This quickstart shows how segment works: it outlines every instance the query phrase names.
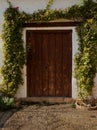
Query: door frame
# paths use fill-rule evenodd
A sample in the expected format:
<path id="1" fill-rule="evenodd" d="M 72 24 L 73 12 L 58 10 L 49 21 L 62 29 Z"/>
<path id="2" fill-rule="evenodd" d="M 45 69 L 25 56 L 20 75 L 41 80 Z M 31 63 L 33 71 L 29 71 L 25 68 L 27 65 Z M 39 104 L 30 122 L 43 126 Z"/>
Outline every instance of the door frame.
<path id="1" fill-rule="evenodd" d="M 72 76 L 71 81 L 72 79 L 71 84 L 72 85 L 71 88 L 72 92 L 71 96 L 72 98 L 76 98 L 77 96 L 77 87 L 76 80 L 73 76 L 74 68 L 74 56 L 76 53 L 78 49 L 78 46 L 77 41 L 78 37 L 76 31 L 76 25 L 79 23 L 77 22 L 53 22 L 49 23 L 27 23 L 24 25 L 23 34 L 24 46 L 26 49 L 26 31 L 29 30 L 72 30 Z M 27 71 L 27 66 L 25 65 L 23 69 L 23 78 L 24 82 L 23 86 L 21 86 L 17 93 L 17 97 L 27 97 L 27 73 L 26 69 Z"/>

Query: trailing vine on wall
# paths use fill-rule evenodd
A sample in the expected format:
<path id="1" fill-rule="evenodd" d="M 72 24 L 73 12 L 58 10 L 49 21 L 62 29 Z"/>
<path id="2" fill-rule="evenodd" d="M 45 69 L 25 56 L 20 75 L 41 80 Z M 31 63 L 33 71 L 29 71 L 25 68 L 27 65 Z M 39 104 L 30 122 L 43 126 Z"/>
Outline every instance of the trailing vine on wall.
<path id="1" fill-rule="evenodd" d="M 13 96 L 16 92 L 18 88 L 19 85 L 23 83 L 22 76 L 22 74 L 21 69 L 22 69 L 25 62 L 25 53 L 23 45 L 22 34 L 22 19 L 20 18 L 20 14 L 17 10 L 16 8 L 11 8 L 11 7 L 7 9 L 4 14 L 4 20 L 2 33 L 3 45 L 4 60 L 4 64 L 1 69 L 2 76 L 3 80 L 3 86 L 1 90 L 3 94 L 4 94 L 10 97 L 11 96 Z"/>
<path id="2" fill-rule="evenodd" d="M 83 4 L 81 5 L 75 5 L 69 8 L 67 8 L 63 10 L 56 10 L 50 9 L 51 5 L 53 4 L 54 0 L 50 0 L 44 10 L 37 10 L 39 11 L 32 13 L 34 14 L 28 14 L 24 12 L 19 12 L 18 8 L 14 8 L 8 0 L 9 6 L 9 8 L 5 10 L 4 16 L 4 20 L 2 34 L 3 43 L 4 61 L 4 65 L 2 66 L 1 71 L 3 79 L 3 86 L 1 90 L 2 92 L 3 93 L 9 96 L 14 96 L 19 86 L 19 85 L 23 83 L 22 76 L 22 70 L 23 66 L 25 63 L 26 56 L 25 55 L 25 50 L 23 46 L 22 34 L 23 24 L 26 22 L 47 22 L 51 20 L 60 19 L 58 18 L 71 19 L 76 21 L 80 21 L 79 25 L 76 28 L 78 35 L 79 38 L 78 43 L 79 45 L 78 52 L 75 56 L 75 76 L 77 80 L 78 88 L 78 94 L 79 98 L 84 99 L 85 99 L 90 95 L 92 95 L 92 90 L 94 86 L 94 80 L 97 70 L 97 3 L 92 0 L 83 0 Z"/>

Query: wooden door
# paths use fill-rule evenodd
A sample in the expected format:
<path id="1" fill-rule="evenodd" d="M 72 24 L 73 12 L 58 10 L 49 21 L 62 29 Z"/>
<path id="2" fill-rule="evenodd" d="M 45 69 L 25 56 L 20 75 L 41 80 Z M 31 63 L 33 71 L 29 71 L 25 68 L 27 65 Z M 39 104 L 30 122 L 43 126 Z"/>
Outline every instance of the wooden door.
<path id="1" fill-rule="evenodd" d="M 37 31 L 27 30 L 26 34 L 28 51 L 27 60 L 27 81 L 28 97 L 71 97 L 71 87 L 72 69 L 72 31 L 70 30 L 47 30 L 41 31 L 43 30 Z"/>

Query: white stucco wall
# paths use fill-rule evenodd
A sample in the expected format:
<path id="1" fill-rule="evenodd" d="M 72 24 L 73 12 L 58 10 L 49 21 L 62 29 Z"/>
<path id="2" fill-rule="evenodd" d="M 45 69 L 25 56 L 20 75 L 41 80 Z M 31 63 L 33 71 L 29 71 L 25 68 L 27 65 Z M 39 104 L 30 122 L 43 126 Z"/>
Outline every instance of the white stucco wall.
<path id="1" fill-rule="evenodd" d="M 38 10 L 39 9 L 44 9 L 49 0 L 10 0 L 13 6 L 15 7 L 19 7 L 20 12 L 21 11 L 24 11 L 28 13 L 33 13 L 33 12 Z M 72 5 L 81 3 L 80 0 L 55 0 L 54 5 L 53 3 L 52 8 L 57 9 L 64 9 L 64 8 L 72 6 Z M 25 97 L 27 96 L 26 89 L 27 89 L 26 86 L 26 67 L 25 65 L 23 72 L 24 81 L 24 85 L 19 89 L 17 93 L 17 97 Z M 3 19 L 3 13 L 8 6 L 8 3 L 7 5 L 6 0 L 0 0 L 0 34 L 1 34 Z M 74 55 L 77 51 L 77 35 L 75 31 L 75 27 L 71 27 L 71 28 L 73 31 L 72 37 L 73 39 L 72 38 L 73 42 L 72 46 L 73 48 L 73 53 L 72 57 L 74 58 Z M 72 76 L 72 97 L 75 98 L 76 98 L 77 92 L 76 81 Z M 2 44 L 0 44 L 0 67 L 2 66 Z M 25 42 L 25 32 L 26 28 L 25 27 L 23 34 L 23 38 Z M 95 78 L 95 86 L 97 86 L 97 78 Z M 95 97 L 97 97 L 96 95 L 97 95 L 97 91 L 95 91 L 96 93 L 94 93 Z M 1 36 L 0 38 L 0 43 L 2 42 Z M 1 75 L 0 77 L 0 82 L 1 80 Z M 74 66 L 73 64 L 73 68 L 74 70 Z"/>

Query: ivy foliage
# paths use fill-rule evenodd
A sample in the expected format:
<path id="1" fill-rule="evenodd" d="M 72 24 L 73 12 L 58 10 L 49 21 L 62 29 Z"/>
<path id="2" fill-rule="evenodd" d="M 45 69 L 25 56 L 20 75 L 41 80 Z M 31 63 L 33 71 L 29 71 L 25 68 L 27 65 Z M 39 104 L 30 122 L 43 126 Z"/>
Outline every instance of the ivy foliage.
<path id="1" fill-rule="evenodd" d="M 62 9 L 56 10 L 50 9 L 51 5 L 53 4 L 54 0 L 50 0 L 44 10 L 37 10 L 39 11 L 32 13 L 34 14 L 28 14 L 24 12 L 19 12 L 18 8 L 14 8 L 8 0 L 10 7 L 5 11 L 4 16 L 4 21 L 2 33 L 3 44 L 4 60 L 4 64 L 2 67 L 1 71 L 3 79 L 3 86 L 1 90 L 1 91 L 9 96 L 14 96 L 19 86 L 19 85 L 23 83 L 22 76 L 22 71 L 21 71 L 25 62 L 26 57 L 25 56 L 25 51 L 23 45 L 22 34 L 23 24 L 26 22 L 47 22 L 51 20 L 59 19 L 60 18 L 67 19 L 71 19 L 75 21 L 80 21 L 76 29 L 79 37 L 78 42 L 79 45 L 78 52 L 75 56 L 75 76 L 77 80 L 78 88 L 78 92 L 79 98 L 84 99 L 85 99 L 90 95 L 92 94 L 92 90 L 94 86 L 94 81 L 95 75 L 97 71 L 97 3 L 92 0 L 83 0 L 83 3 L 80 5 L 73 5 L 72 7 L 61 10 Z"/>
<path id="2" fill-rule="evenodd" d="M 92 93 L 92 92 L 94 85 L 94 79 L 96 75 L 97 69 L 97 3 L 92 1 L 93 0 L 87 0 L 89 1 L 84 1 L 84 5 L 79 8 L 81 10 L 80 14 L 82 21 L 80 25 L 80 26 L 76 27 L 78 28 L 76 29 L 79 37 L 79 45 L 78 52 L 75 56 L 75 76 L 77 80 L 78 90 L 78 95 L 80 99 L 87 99 L 90 95 L 93 96 Z"/>
<path id="3" fill-rule="evenodd" d="M 81 37 L 79 37 L 79 51 L 75 56 L 75 76 L 77 79 L 78 86 L 78 90 L 79 98 L 84 99 L 85 99 L 90 95 L 92 95 L 92 90 L 94 86 L 94 81 L 95 75 L 97 71 L 97 30 L 95 31 L 94 31 L 97 27 L 97 24 L 95 20 L 93 19 L 89 19 L 88 21 L 87 19 L 87 23 L 86 21 L 82 26 L 78 27 L 77 28 L 78 33 L 82 33 L 79 36 L 81 35 Z M 94 28 L 95 26 L 95 29 Z"/>
<path id="4" fill-rule="evenodd" d="M 22 69 L 25 62 L 25 53 L 23 45 L 22 34 L 22 20 L 19 13 L 16 8 L 13 8 L 11 7 L 7 9 L 4 14 L 4 20 L 2 33 L 3 45 L 4 60 L 4 64 L 1 69 L 2 76 L 3 80 L 3 86 L 1 90 L 1 92 L 9 97 L 14 95 L 15 94 L 17 90 L 19 85 L 23 83 L 22 76 L 21 76 L 22 74 L 21 69 Z"/>

